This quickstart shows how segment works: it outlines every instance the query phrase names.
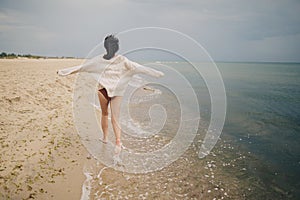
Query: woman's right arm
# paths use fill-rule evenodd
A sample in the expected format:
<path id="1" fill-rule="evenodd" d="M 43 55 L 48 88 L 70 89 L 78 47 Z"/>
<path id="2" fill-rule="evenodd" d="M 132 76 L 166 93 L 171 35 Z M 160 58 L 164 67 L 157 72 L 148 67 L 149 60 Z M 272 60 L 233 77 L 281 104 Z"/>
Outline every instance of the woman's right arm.
<path id="1" fill-rule="evenodd" d="M 104 67 L 100 65 L 99 61 L 99 57 L 98 56 L 86 61 L 83 64 L 76 66 L 63 69 L 57 71 L 57 75 L 58 74 L 61 76 L 65 76 L 76 73 L 80 72 L 97 73 L 101 73 L 104 69 Z"/>
<path id="2" fill-rule="evenodd" d="M 61 76 L 66 76 L 70 74 L 77 73 L 80 69 L 82 66 L 80 65 L 78 66 L 76 66 L 63 69 L 57 71 L 57 74 Z"/>

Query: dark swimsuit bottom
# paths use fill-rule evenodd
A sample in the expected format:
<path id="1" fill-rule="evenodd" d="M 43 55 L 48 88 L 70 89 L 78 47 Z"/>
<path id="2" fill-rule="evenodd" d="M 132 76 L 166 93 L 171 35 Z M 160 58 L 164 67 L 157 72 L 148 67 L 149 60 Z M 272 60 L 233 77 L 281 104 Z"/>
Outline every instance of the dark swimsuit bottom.
<path id="1" fill-rule="evenodd" d="M 107 92 L 108 91 L 104 88 L 97 90 L 102 93 L 105 98 L 109 101 L 111 100 L 111 97 L 108 96 Z"/>

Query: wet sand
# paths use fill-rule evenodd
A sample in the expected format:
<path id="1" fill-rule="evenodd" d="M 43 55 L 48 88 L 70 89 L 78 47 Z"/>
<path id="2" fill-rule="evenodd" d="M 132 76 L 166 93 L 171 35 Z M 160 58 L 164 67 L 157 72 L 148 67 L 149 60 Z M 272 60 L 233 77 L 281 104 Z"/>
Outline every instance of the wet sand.
<path id="1" fill-rule="evenodd" d="M 159 171 L 145 174 L 130 174 L 109 168 L 90 157 L 82 144 L 74 126 L 72 110 L 72 98 L 73 86 L 76 76 L 60 77 L 56 76 L 56 70 L 62 68 L 80 64 L 83 60 L 71 59 L 21 59 L 7 60 L 0 60 L 1 89 L 0 110 L 1 115 L 0 134 L 0 199 L 81 199 L 89 199 L 113 199 L 117 198 L 128 199 L 250 199 L 256 198 L 253 194 L 257 193 L 262 186 L 258 181 L 246 174 L 248 167 L 246 161 L 251 158 L 251 153 L 246 153 L 239 150 L 232 143 L 228 143 L 224 138 L 220 140 L 213 153 L 203 159 L 199 159 L 197 153 L 204 137 L 205 125 L 200 127 L 199 134 L 184 155 L 167 167 Z M 82 187 L 86 193 L 82 195 Z M 173 127 L 169 127 L 170 132 Z"/>

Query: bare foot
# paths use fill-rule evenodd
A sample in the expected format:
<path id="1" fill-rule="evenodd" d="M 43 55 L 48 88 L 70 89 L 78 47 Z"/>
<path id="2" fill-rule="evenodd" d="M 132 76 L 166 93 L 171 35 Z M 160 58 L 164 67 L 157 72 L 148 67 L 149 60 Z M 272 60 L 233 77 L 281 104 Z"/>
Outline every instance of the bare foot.
<path id="1" fill-rule="evenodd" d="M 98 139 L 105 144 L 107 144 L 108 140 L 107 142 L 107 139 Z"/>
<path id="2" fill-rule="evenodd" d="M 119 144 L 116 144 L 114 152 L 115 152 L 115 155 L 119 155 L 121 153 L 122 147 L 122 143 L 117 143 Z"/>

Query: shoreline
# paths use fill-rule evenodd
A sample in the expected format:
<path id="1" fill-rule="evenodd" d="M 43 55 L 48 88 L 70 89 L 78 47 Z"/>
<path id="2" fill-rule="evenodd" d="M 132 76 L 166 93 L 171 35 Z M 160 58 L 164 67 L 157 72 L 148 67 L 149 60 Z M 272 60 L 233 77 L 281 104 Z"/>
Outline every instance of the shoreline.
<path id="1" fill-rule="evenodd" d="M 253 176 L 252 171 L 259 163 L 255 163 L 257 158 L 240 147 L 241 143 L 236 143 L 229 135 L 223 134 L 216 147 L 211 154 L 203 159 L 199 159 L 197 153 L 204 137 L 205 125 L 201 126 L 199 132 L 188 150 L 176 161 L 159 171 L 143 174 L 131 174 L 118 171 L 103 165 L 89 155 L 74 127 L 72 108 L 73 87 L 76 76 L 58 77 L 55 71 L 59 69 L 80 64 L 82 59 L 2 59 L 0 63 L 0 73 L 2 78 L 0 82 L 0 90 L 2 95 L 0 99 L 0 111 L 1 115 L 0 128 L 0 161 L 5 164 L 0 166 L 0 199 L 54 199 L 109 198 L 121 197 L 130 199 L 135 198 L 170 198 L 211 199 L 215 198 L 234 199 L 253 199 L 271 197 L 290 197 L 282 189 L 274 184 L 269 188 L 257 176 Z M 171 123 L 159 140 L 167 143 L 174 127 Z M 124 146 L 131 148 L 137 148 L 141 144 L 134 141 L 124 140 Z"/>
<path id="2" fill-rule="evenodd" d="M 201 176 L 192 178 L 193 171 L 188 170 L 186 160 L 191 158 L 187 153 L 188 158 L 181 158 L 167 167 L 157 172 L 137 175 L 124 173 L 106 167 L 92 158 L 88 159 L 86 150 L 82 144 L 73 124 L 72 104 L 73 84 L 76 76 L 60 77 L 56 76 L 56 70 L 78 64 L 82 61 L 78 59 L 47 59 L 26 59 L 22 60 L 0 60 L 0 67 L 2 79 L 1 85 L 6 86 L 1 88 L 2 95 L 0 112 L 3 116 L 1 123 L 1 162 L 6 164 L 0 171 L 0 192 L 4 198 L 23 198 L 50 199 L 79 199 L 90 192 L 90 199 L 96 194 L 103 197 L 109 197 L 115 195 L 131 198 L 137 198 L 140 194 L 135 188 L 140 187 L 146 196 L 154 198 L 160 192 L 167 197 L 169 192 L 176 193 L 180 191 L 188 191 L 191 186 L 193 192 L 187 195 L 191 197 L 206 196 L 210 197 L 214 195 L 208 192 L 209 183 L 204 175 L 206 165 L 204 160 L 197 161 L 204 166 L 198 169 Z M 147 183 L 143 183 L 145 178 L 151 185 L 156 184 L 158 188 L 147 192 Z M 91 185 L 90 191 L 82 195 L 85 186 L 84 182 Z M 187 172 L 176 178 L 177 171 L 181 173 L 184 168 Z M 191 182 L 187 185 L 178 186 L 176 182 L 180 183 Z M 87 181 L 84 173 L 91 173 Z M 169 181 L 171 185 L 165 188 L 164 184 L 168 184 Z M 185 176 L 191 176 L 191 180 L 186 179 Z M 219 195 L 223 194 L 226 188 L 224 188 Z M 117 188 L 111 192 L 111 187 Z M 166 175 L 170 178 L 162 179 Z"/>

